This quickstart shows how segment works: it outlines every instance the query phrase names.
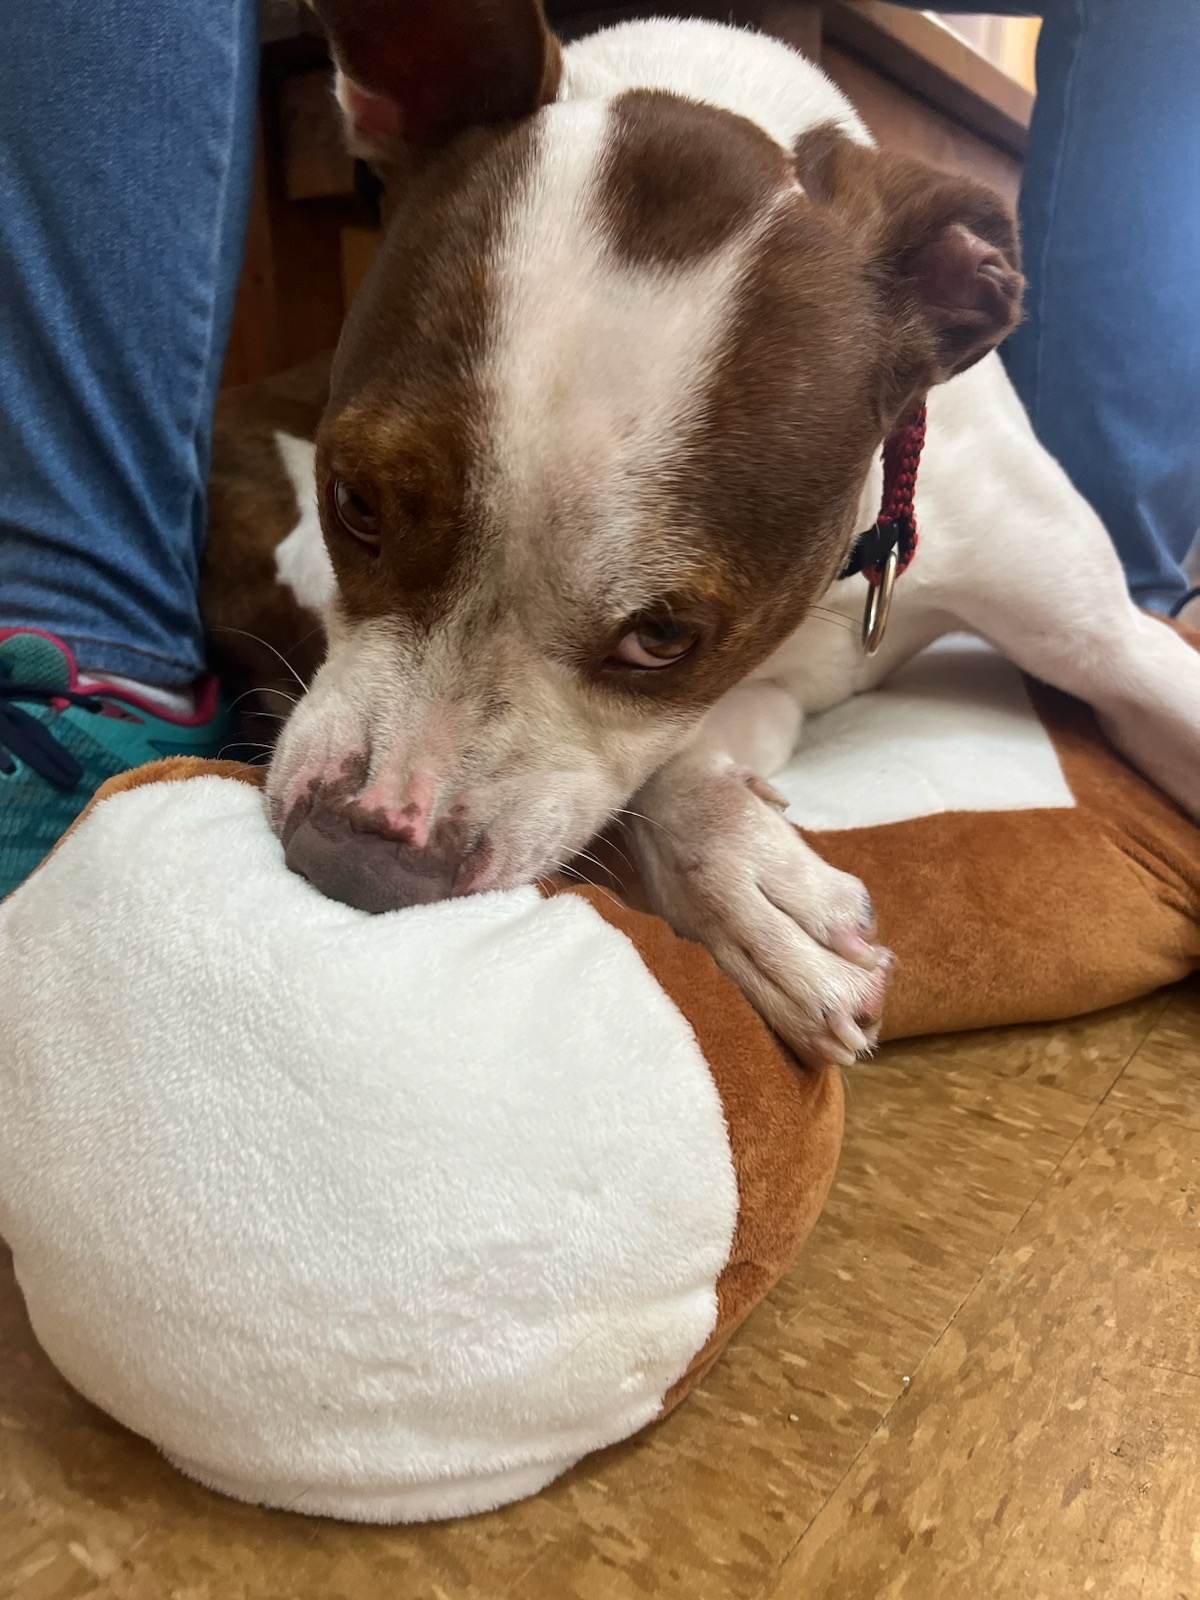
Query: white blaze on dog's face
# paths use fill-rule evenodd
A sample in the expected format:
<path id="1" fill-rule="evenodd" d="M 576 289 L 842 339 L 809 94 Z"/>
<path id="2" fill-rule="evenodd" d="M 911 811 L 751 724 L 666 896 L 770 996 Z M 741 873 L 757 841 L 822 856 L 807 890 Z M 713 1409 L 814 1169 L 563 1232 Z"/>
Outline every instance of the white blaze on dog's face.
<path id="1" fill-rule="evenodd" d="M 453 18 L 464 7 L 433 1 L 407 8 L 402 39 L 384 1 L 334 0 L 323 6 L 339 56 L 368 86 L 343 80 L 340 93 L 362 144 L 395 137 L 388 236 L 345 330 L 317 454 L 318 496 L 338 583 L 327 662 L 286 729 L 270 773 L 271 807 L 294 864 L 328 892 L 371 908 L 526 881 L 567 860 L 685 739 L 708 707 L 770 652 L 834 578 L 853 534 L 859 489 L 883 432 L 929 383 L 982 354 L 1011 321 L 1019 280 L 1003 248 L 958 221 L 967 199 L 1002 233 L 1003 209 L 977 186 L 951 182 L 932 206 L 904 163 L 899 206 L 917 214 L 907 232 L 854 169 L 882 160 L 827 121 L 833 92 L 818 74 L 823 125 L 790 148 L 738 113 L 657 88 L 562 98 L 558 51 L 532 1 L 513 3 L 503 46 Z M 417 71 L 420 50 L 444 65 L 447 39 L 459 48 L 441 92 Z M 806 84 L 799 57 L 755 39 Z M 879 267 L 908 254 L 889 280 Z"/>

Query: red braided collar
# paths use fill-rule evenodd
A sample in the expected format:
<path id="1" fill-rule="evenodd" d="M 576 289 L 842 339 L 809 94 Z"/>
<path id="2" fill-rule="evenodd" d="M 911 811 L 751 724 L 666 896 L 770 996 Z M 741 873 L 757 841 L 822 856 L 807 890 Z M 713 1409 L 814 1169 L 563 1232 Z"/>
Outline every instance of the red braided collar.
<path id="1" fill-rule="evenodd" d="M 900 424 L 886 439 L 883 449 L 884 482 L 881 510 L 876 523 L 858 537 L 840 577 L 845 578 L 862 572 L 874 588 L 882 582 L 884 565 L 893 548 L 897 553 L 896 577 L 904 572 L 915 555 L 919 537 L 914 504 L 917 475 L 926 432 L 926 409 L 923 404 L 907 422 Z"/>

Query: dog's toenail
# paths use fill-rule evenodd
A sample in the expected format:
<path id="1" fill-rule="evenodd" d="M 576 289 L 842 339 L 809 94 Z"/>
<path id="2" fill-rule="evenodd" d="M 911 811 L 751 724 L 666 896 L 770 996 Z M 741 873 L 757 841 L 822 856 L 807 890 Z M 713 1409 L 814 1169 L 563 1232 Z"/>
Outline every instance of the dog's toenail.
<path id="1" fill-rule="evenodd" d="M 868 1039 L 852 1019 L 844 1013 L 839 1012 L 831 1015 L 828 1020 L 830 1031 L 856 1058 L 861 1053 L 867 1051 L 870 1047 Z"/>
<path id="2" fill-rule="evenodd" d="M 788 809 L 789 803 L 788 799 L 764 779 L 754 773 L 748 773 L 745 780 L 748 788 L 755 796 L 774 808 L 784 812 Z"/>
<path id="3" fill-rule="evenodd" d="M 869 971 L 874 971 L 880 965 L 880 953 L 876 948 L 856 934 L 839 931 L 831 936 L 829 942 L 830 947 L 835 953 Z"/>
<path id="4" fill-rule="evenodd" d="M 847 1068 L 856 1064 L 858 1054 L 830 1034 L 813 1041 L 806 1052 L 810 1060 L 822 1066 Z"/>

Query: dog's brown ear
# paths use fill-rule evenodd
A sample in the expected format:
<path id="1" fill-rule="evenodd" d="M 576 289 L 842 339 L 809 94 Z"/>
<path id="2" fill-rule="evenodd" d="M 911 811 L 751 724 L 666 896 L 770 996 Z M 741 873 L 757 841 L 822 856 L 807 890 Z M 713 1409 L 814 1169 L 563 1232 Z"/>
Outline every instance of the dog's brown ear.
<path id="1" fill-rule="evenodd" d="M 369 160 L 387 162 L 403 147 L 414 149 L 439 145 L 466 128 L 525 117 L 556 96 L 561 64 L 558 42 L 547 27 L 540 0 L 309 0 L 327 30 L 338 71 L 337 94 L 344 114 L 351 151 Z"/>
<path id="2" fill-rule="evenodd" d="M 802 136 L 796 148 L 797 177 L 813 202 L 830 207 L 850 232 L 889 315 L 888 379 L 894 405 L 970 367 L 1005 338 L 1020 321 L 1023 286 L 1016 219 L 1006 202 L 986 185 L 854 142 L 830 124 Z"/>

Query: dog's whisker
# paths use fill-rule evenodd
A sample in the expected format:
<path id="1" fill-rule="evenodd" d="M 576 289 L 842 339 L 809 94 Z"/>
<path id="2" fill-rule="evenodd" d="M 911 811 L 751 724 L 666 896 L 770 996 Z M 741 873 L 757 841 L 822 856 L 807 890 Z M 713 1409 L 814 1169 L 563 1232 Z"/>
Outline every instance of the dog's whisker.
<path id="1" fill-rule="evenodd" d="M 858 625 L 851 619 L 838 612 L 819 607 L 812 607 L 806 617 L 816 620 L 822 620 L 832 624 L 835 624 L 852 633 L 858 631 Z"/>
<path id="2" fill-rule="evenodd" d="M 634 865 L 622 847 L 610 838 L 608 842 L 610 848 L 616 852 L 631 872 L 635 870 Z M 631 833 L 630 825 L 615 811 L 610 817 L 609 820 Z"/>
<path id="3" fill-rule="evenodd" d="M 253 743 L 241 740 L 234 740 L 220 748 L 217 753 L 216 759 L 223 759 L 228 751 L 262 751 L 268 758 L 274 747 L 268 744 Z M 257 761 L 247 761 L 251 765 L 260 764 L 262 757 Z"/>
<path id="4" fill-rule="evenodd" d="M 556 863 L 556 870 L 576 879 L 583 885 L 590 888 L 603 895 L 619 910 L 625 909 L 620 902 L 609 890 L 594 882 L 579 870 L 567 863 Z"/>
<path id="5" fill-rule="evenodd" d="M 580 850 L 575 853 L 578 858 L 586 860 L 615 881 L 616 877 L 610 868 L 597 857 L 585 850 Z"/>
<path id="6" fill-rule="evenodd" d="M 610 839 L 608 842 L 609 848 L 616 852 L 625 866 L 631 873 L 635 871 L 635 867 L 629 856 L 614 840 Z"/>
<path id="7" fill-rule="evenodd" d="M 628 808 L 619 808 L 618 812 L 613 813 L 614 820 L 619 815 L 629 816 L 656 827 L 668 835 L 671 839 L 679 840 L 679 835 L 659 820 Z"/>
<path id="8" fill-rule="evenodd" d="M 293 653 L 315 635 L 324 632 L 324 623 L 318 623 L 315 627 L 311 629 L 294 642 L 289 653 Z"/>
<path id="9" fill-rule="evenodd" d="M 252 688 L 246 690 L 229 702 L 228 710 L 232 711 L 243 701 L 254 695 L 276 694 L 287 701 L 293 707 L 299 703 L 298 699 L 293 699 L 281 691 Z M 261 709 L 257 709 L 247 714 L 256 717 L 269 718 L 283 722 L 287 720 L 287 715 Z"/>
<path id="10" fill-rule="evenodd" d="M 234 633 L 247 638 L 269 650 L 293 676 L 302 693 L 307 693 L 307 686 L 296 669 L 276 647 L 260 636 L 250 631 L 228 625 L 216 625 L 212 631 Z"/>
<path id="11" fill-rule="evenodd" d="M 611 850 L 618 855 L 629 871 L 634 871 L 634 866 L 628 855 L 618 843 L 610 837 L 606 841 L 607 848 Z M 611 869 L 607 868 L 611 874 Z"/>
<path id="12" fill-rule="evenodd" d="M 591 863 L 604 872 L 610 873 L 608 866 L 597 856 L 586 849 L 582 848 L 574 852 L 574 855 Z"/>
<path id="13" fill-rule="evenodd" d="M 665 826 L 658 821 L 628 807 L 616 808 L 613 814 L 614 819 L 627 816 L 661 827 Z"/>

